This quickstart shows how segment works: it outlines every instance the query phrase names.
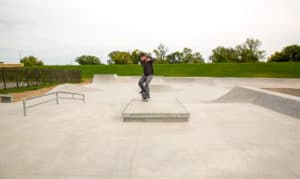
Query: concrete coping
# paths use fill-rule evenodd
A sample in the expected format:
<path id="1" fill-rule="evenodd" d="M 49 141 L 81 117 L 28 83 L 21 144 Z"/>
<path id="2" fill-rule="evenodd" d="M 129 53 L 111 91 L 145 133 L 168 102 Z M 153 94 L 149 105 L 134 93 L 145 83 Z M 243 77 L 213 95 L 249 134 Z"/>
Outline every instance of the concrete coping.
<path id="1" fill-rule="evenodd" d="M 289 99 L 292 100 L 299 101 L 300 103 L 300 97 L 295 96 L 282 93 L 272 91 L 258 88 L 255 88 L 247 86 L 240 86 L 243 88 L 251 89 L 251 90 L 263 93 L 267 93 L 267 94 L 276 96 Z"/>

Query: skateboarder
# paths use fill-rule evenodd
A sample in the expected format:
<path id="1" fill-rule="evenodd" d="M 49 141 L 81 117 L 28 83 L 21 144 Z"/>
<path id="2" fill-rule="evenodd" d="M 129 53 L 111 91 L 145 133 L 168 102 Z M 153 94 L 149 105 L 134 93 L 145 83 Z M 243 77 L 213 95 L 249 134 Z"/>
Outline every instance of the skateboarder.
<path id="1" fill-rule="evenodd" d="M 141 93 L 143 101 L 148 101 L 150 98 L 150 92 L 149 85 L 153 77 L 153 63 L 154 59 L 146 54 L 145 53 L 141 53 L 140 56 L 140 62 L 143 68 L 143 74 L 140 79 L 138 84 L 141 89 L 140 93 Z"/>

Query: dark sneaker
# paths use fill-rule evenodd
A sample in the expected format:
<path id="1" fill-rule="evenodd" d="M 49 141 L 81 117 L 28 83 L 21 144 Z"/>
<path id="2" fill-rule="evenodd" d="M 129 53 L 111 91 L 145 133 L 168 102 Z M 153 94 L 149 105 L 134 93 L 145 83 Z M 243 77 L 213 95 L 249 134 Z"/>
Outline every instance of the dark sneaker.
<path id="1" fill-rule="evenodd" d="M 144 102 L 148 102 L 148 99 L 146 98 L 142 98 L 143 103 Z"/>

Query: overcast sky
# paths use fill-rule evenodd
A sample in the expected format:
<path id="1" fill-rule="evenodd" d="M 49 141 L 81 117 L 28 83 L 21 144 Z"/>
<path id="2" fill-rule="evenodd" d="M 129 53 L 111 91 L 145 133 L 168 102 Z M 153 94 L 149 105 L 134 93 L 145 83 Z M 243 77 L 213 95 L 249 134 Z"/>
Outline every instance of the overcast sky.
<path id="1" fill-rule="evenodd" d="M 300 0 L 295 0 L 0 0 L 0 60 L 10 63 L 19 63 L 19 56 L 34 55 L 48 64 L 74 64 L 75 57 L 85 54 L 98 56 L 106 63 L 108 53 L 114 50 L 130 51 L 137 48 L 142 50 L 151 51 L 161 43 L 165 44 L 170 51 L 181 50 L 185 47 L 198 51 L 207 59 L 211 54 L 212 49 L 220 45 L 230 47 L 243 43 L 248 37 L 260 39 L 263 43 L 262 47 L 269 55 L 287 45 L 294 44 L 300 44 Z"/>

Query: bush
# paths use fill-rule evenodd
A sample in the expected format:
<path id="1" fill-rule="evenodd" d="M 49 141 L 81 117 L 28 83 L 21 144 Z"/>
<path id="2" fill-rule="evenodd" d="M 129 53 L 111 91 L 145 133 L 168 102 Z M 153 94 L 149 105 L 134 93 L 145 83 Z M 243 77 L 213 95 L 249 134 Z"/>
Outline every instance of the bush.
<path id="1" fill-rule="evenodd" d="M 44 64 L 42 61 L 37 59 L 36 57 L 32 56 L 27 56 L 29 57 L 25 57 L 21 59 L 20 58 L 20 63 L 23 63 L 25 67 L 26 66 L 43 66 Z"/>
<path id="2" fill-rule="evenodd" d="M 108 57 L 109 57 L 108 64 L 133 64 L 134 62 L 132 61 L 133 59 L 130 53 L 129 52 L 121 51 L 114 51 L 110 53 L 109 52 Z M 137 61 L 139 57 L 137 55 Z"/>
<path id="3" fill-rule="evenodd" d="M 98 57 L 94 56 L 87 55 L 83 55 L 81 56 L 76 58 L 75 61 L 76 62 L 81 65 L 97 65 L 101 64 L 100 59 Z"/>

